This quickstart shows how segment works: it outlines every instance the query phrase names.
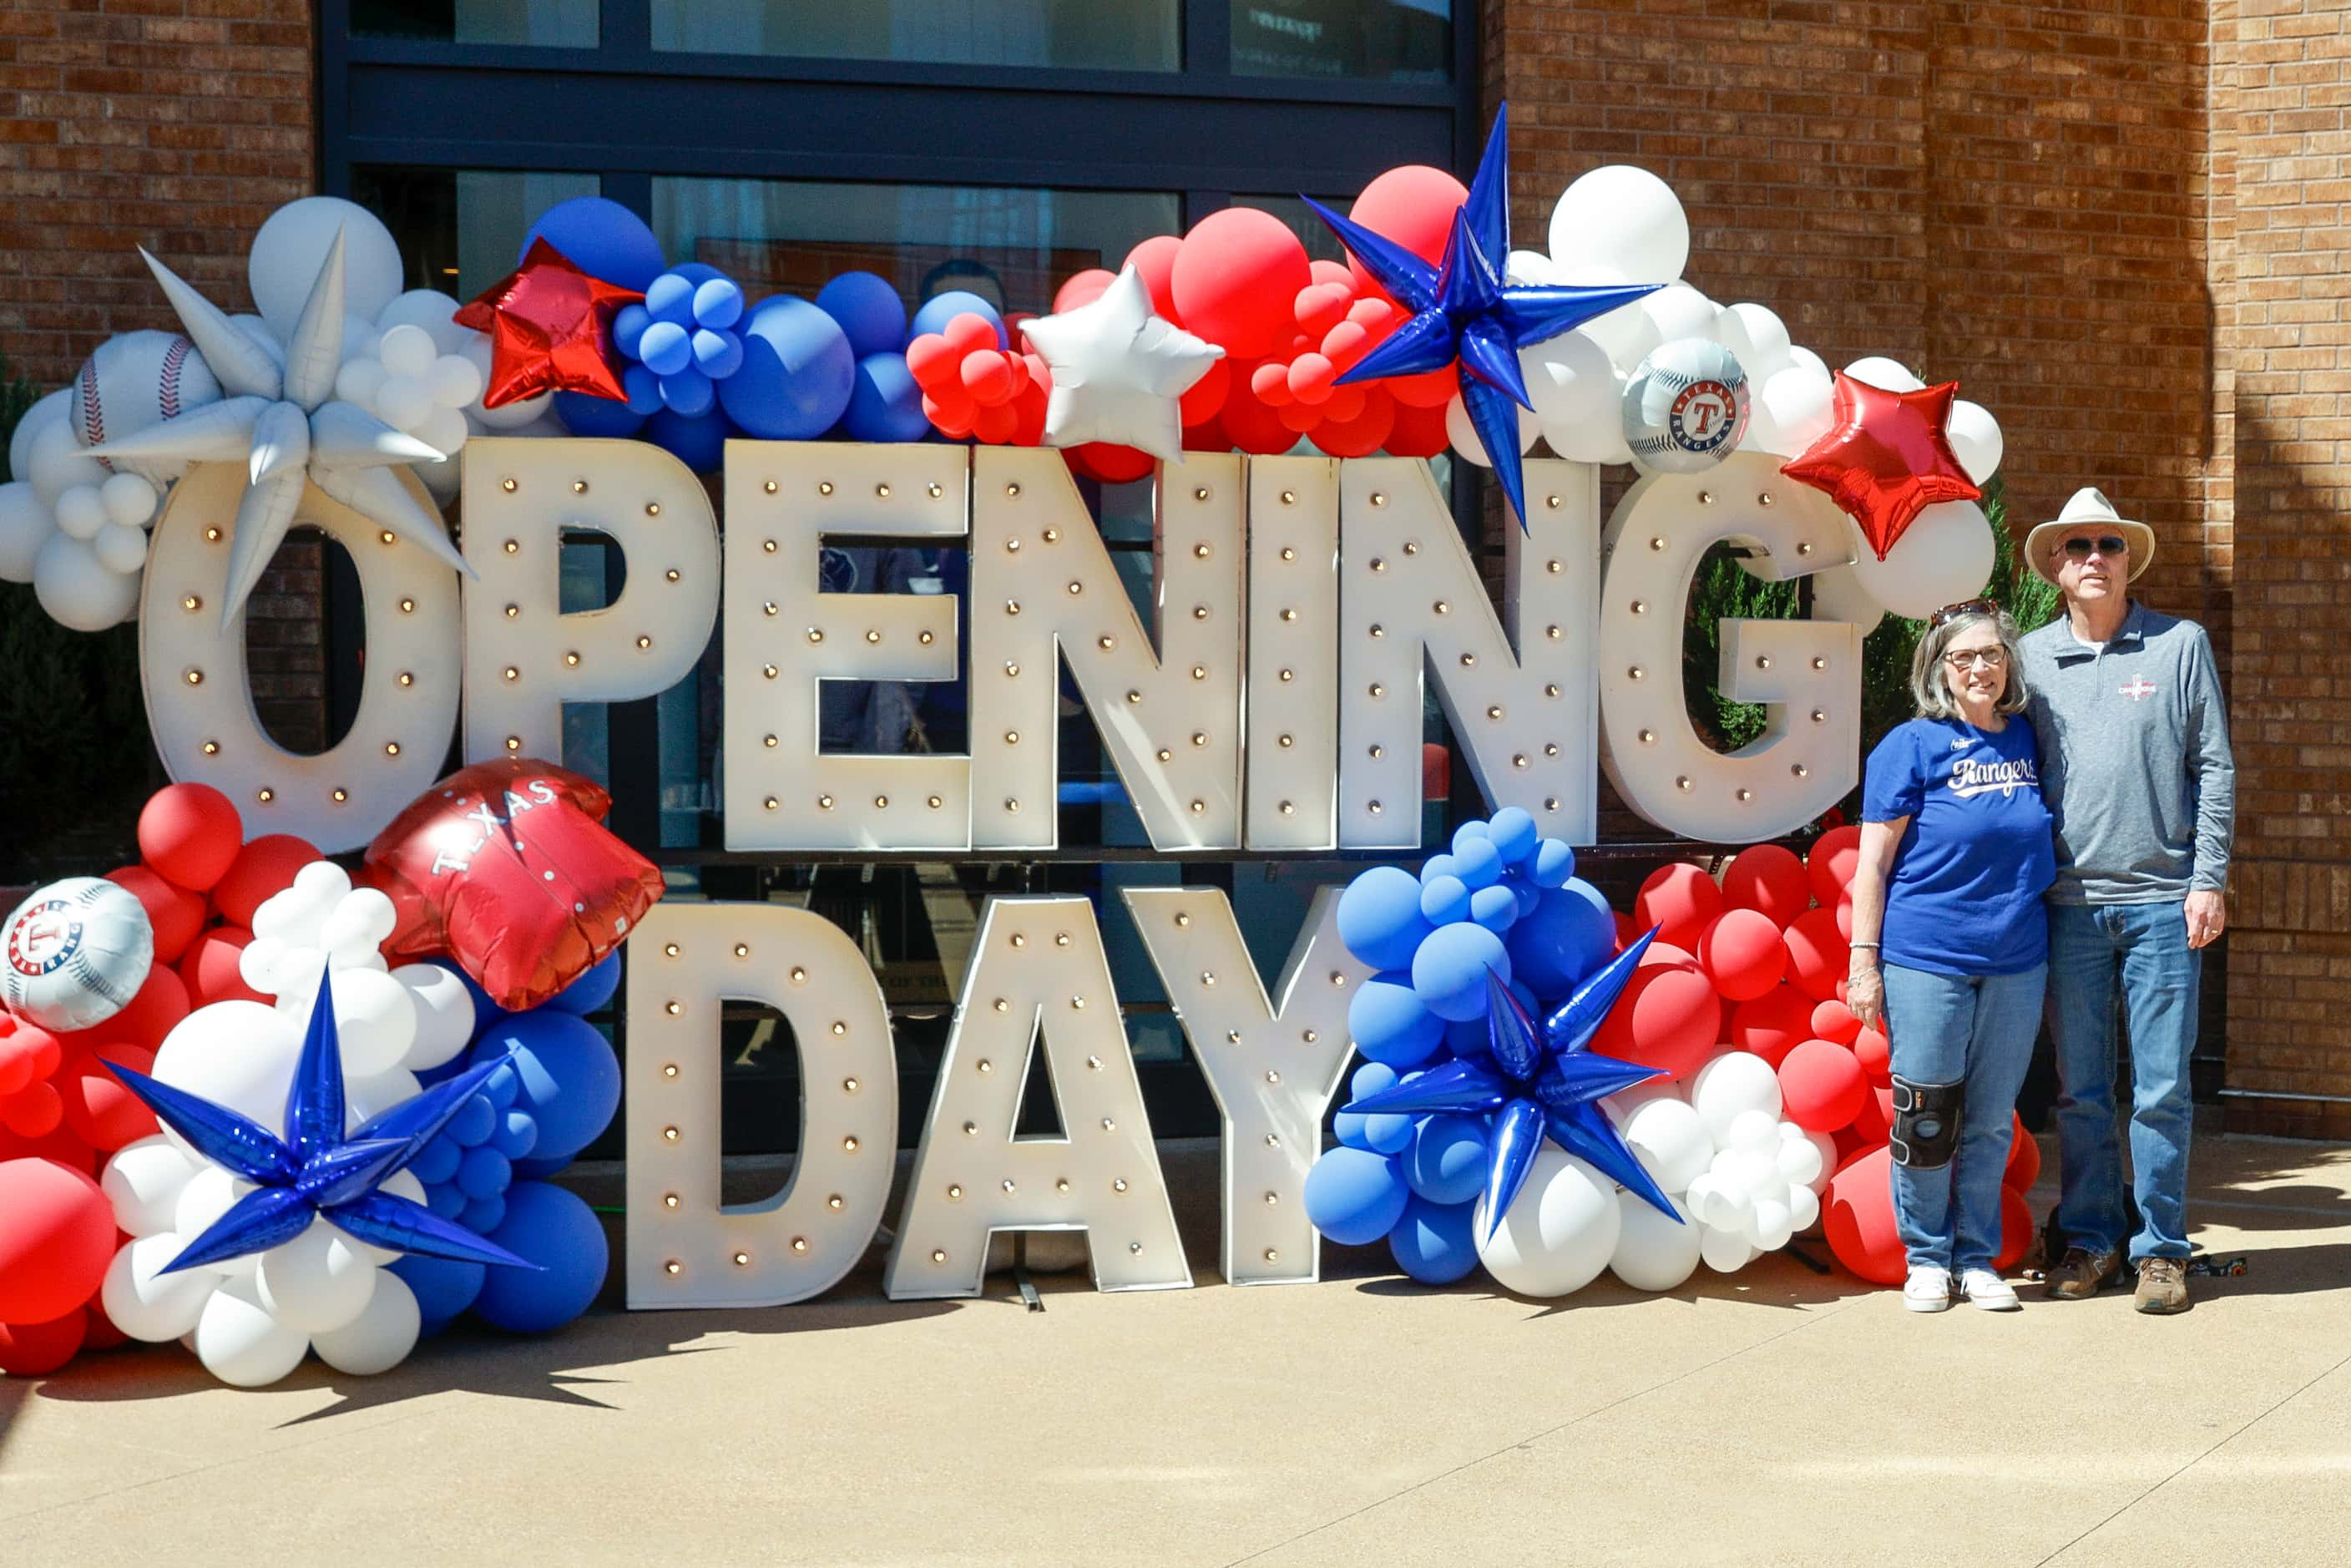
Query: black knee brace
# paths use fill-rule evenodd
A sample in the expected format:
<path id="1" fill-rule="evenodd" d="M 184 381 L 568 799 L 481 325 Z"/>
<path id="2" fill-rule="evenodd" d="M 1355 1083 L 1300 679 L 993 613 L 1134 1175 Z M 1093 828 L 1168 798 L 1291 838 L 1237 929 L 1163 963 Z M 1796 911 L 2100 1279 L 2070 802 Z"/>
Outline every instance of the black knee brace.
<path id="1" fill-rule="evenodd" d="M 1915 1169 L 1931 1169 L 1948 1165 L 1954 1155 L 1959 1136 L 1964 1083 L 1928 1084 L 1914 1082 L 1896 1074 L 1892 1079 L 1892 1092 L 1896 1113 L 1890 1139 L 1891 1156 L 1897 1163 Z"/>

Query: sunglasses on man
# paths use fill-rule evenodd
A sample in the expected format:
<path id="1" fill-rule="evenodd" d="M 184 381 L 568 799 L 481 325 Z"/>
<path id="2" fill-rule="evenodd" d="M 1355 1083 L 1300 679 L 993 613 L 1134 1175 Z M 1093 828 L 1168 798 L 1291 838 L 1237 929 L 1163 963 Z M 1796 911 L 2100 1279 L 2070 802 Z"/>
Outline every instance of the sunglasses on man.
<path id="1" fill-rule="evenodd" d="M 2117 536 L 2102 536 L 2094 539 L 2078 537 L 2066 539 L 2062 546 L 2064 554 L 2072 560 L 2084 561 L 2091 557 L 2094 548 L 2096 553 L 2108 559 L 2125 556 L 2127 552 L 2127 541 Z"/>

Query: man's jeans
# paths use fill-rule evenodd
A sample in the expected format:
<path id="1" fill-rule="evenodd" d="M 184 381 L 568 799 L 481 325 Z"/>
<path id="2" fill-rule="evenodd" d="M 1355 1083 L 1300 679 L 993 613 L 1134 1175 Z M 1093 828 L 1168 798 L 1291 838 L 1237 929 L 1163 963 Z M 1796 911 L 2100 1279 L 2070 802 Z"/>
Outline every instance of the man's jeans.
<path id="1" fill-rule="evenodd" d="M 1943 1266 L 1955 1272 L 1992 1268 L 2002 1243 L 2002 1180 L 2011 1150 L 2015 1102 L 2028 1069 L 2043 998 L 2044 967 L 2006 976 L 1951 977 L 1889 963 L 1882 968 L 1893 1072 L 1914 1084 L 1965 1084 L 1957 1146 L 1949 1164 L 1926 1170 L 1894 1164 L 1891 1179 L 1896 1224 L 1910 1265 Z"/>
<path id="2" fill-rule="evenodd" d="M 2188 1066 L 2197 1033 L 2201 954 L 2189 947 L 2182 902 L 2095 905 L 2051 904 L 2049 1012 L 2062 1093 L 2056 1111 L 2063 1181 L 2058 1219 L 2071 1244 L 2102 1254 L 2121 1248 L 2126 1227 L 2114 1094 L 2116 1047 L 2113 1013 L 2117 984 L 2126 1011 L 2132 1065 L 2133 1102 L 2129 1136 L 2141 1229 L 2129 1239 L 2129 1257 L 2188 1257 L 2184 1211 L 2192 1112 Z"/>

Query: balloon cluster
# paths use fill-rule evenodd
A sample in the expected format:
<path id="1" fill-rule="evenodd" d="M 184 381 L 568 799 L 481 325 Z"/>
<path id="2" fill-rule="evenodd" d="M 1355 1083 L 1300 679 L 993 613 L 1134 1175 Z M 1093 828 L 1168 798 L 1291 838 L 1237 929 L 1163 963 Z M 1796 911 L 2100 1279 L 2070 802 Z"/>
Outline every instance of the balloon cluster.
<path id="1" fill-rule="evenodd" d="M 151 798 L 138 822 L 141 862 L 115 871 L 106 879 L 136 901 L 131 914 L 144 920 L 148 941 L 137 965 L 102 972 L 109 988 L 128 988 L 129 1005 L 112 1009 L 84 988 L 46 998 L 53 1027 L 21 1012 L 0 1011 L 0 1373 L 34 1376 L 54 1371 L 83 1348 L 111 1347 L 124 1338 L 99 1296 L 120 1239 L 111 1192 L 94 1179 L 110 1155 L 154 1138 L 157 1123 L 111 1072 L 112 1064 L 150 1071 L 170 1035 L 196 1007 L 235 997 L 258 1000 L 239 977 L 237 961 L 259 906 L 287 885 L 317 851 L 289 835 L 272 835 L 246 843 L 237 812 L 225 797 L 205 786 L 179 783 Z M 72 883 L 37 891 L 27 906 L 47 903 Z"/>
<path id="2" fill-rule="evenodd" d="M 436 499 L 444 503 L 456 496 L 462 481 L 464 446 L 474 434 L 551 434 L 547 394 L 490 408 L 483 407 L 492 358 L 486 336 L 454 322 L 459 302 L 437 290 L 419 289 L 401 294 L 370 323 L 355 323 L 346 330 L 344 361 L 336 374 L 335 395 L 445 455 L 440 463 L 418 463 L 414 470 Z"/>
<path id="3" fill-rule="evenodd" d="M 742 321 L 746 302 L 742 287 L 712 266 L 686 263 L 662 273 L 645 286 L 643 302 L 622 307 L 613 322 L 614 344 L 631 364 L 622 377 L 631 412 L 647 416 L 666 407 L 689 419 L 708 413 L 716 398 L 716 384 L 736 375 L 745 361 L 744 341 L 734 329 Z"/>
<path id="4" fill-rule="evenodd" d="M 1008 346 L 1004 324 L 996 311 L 975 295 L 945 295 L 920 312 L 905 350 L 906 367 L 922 392 L 922 413 L 930 424 L 952 439 L 970 438 L 988 444 L 1038 445 L 1042 442 L 1051 373 L 1040 355 L 1016 351 Z M 926 323 L 941 317 L 941 301 L 951 301 L 955 309 L 935 327 Z"/>

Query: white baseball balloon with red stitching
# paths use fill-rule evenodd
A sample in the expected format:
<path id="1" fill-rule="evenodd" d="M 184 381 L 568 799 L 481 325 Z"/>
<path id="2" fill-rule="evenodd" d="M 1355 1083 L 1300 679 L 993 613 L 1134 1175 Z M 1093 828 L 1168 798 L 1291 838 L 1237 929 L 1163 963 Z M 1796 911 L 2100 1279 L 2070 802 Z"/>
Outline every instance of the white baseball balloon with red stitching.
<path id="1" fill-rule="evenodd" d="M 220 399 L 222 389 L 204 358 L 186 336 L 152 329 L 126 333 L 102 342 L 79 371 L 68 399 L 68 423 L 77 444 L 87 448 L 121 438 Z M 160 483 L 181 477 L 188 467 L 185 459 L 98 459 L 111 472 L 135 473 Z"/>

